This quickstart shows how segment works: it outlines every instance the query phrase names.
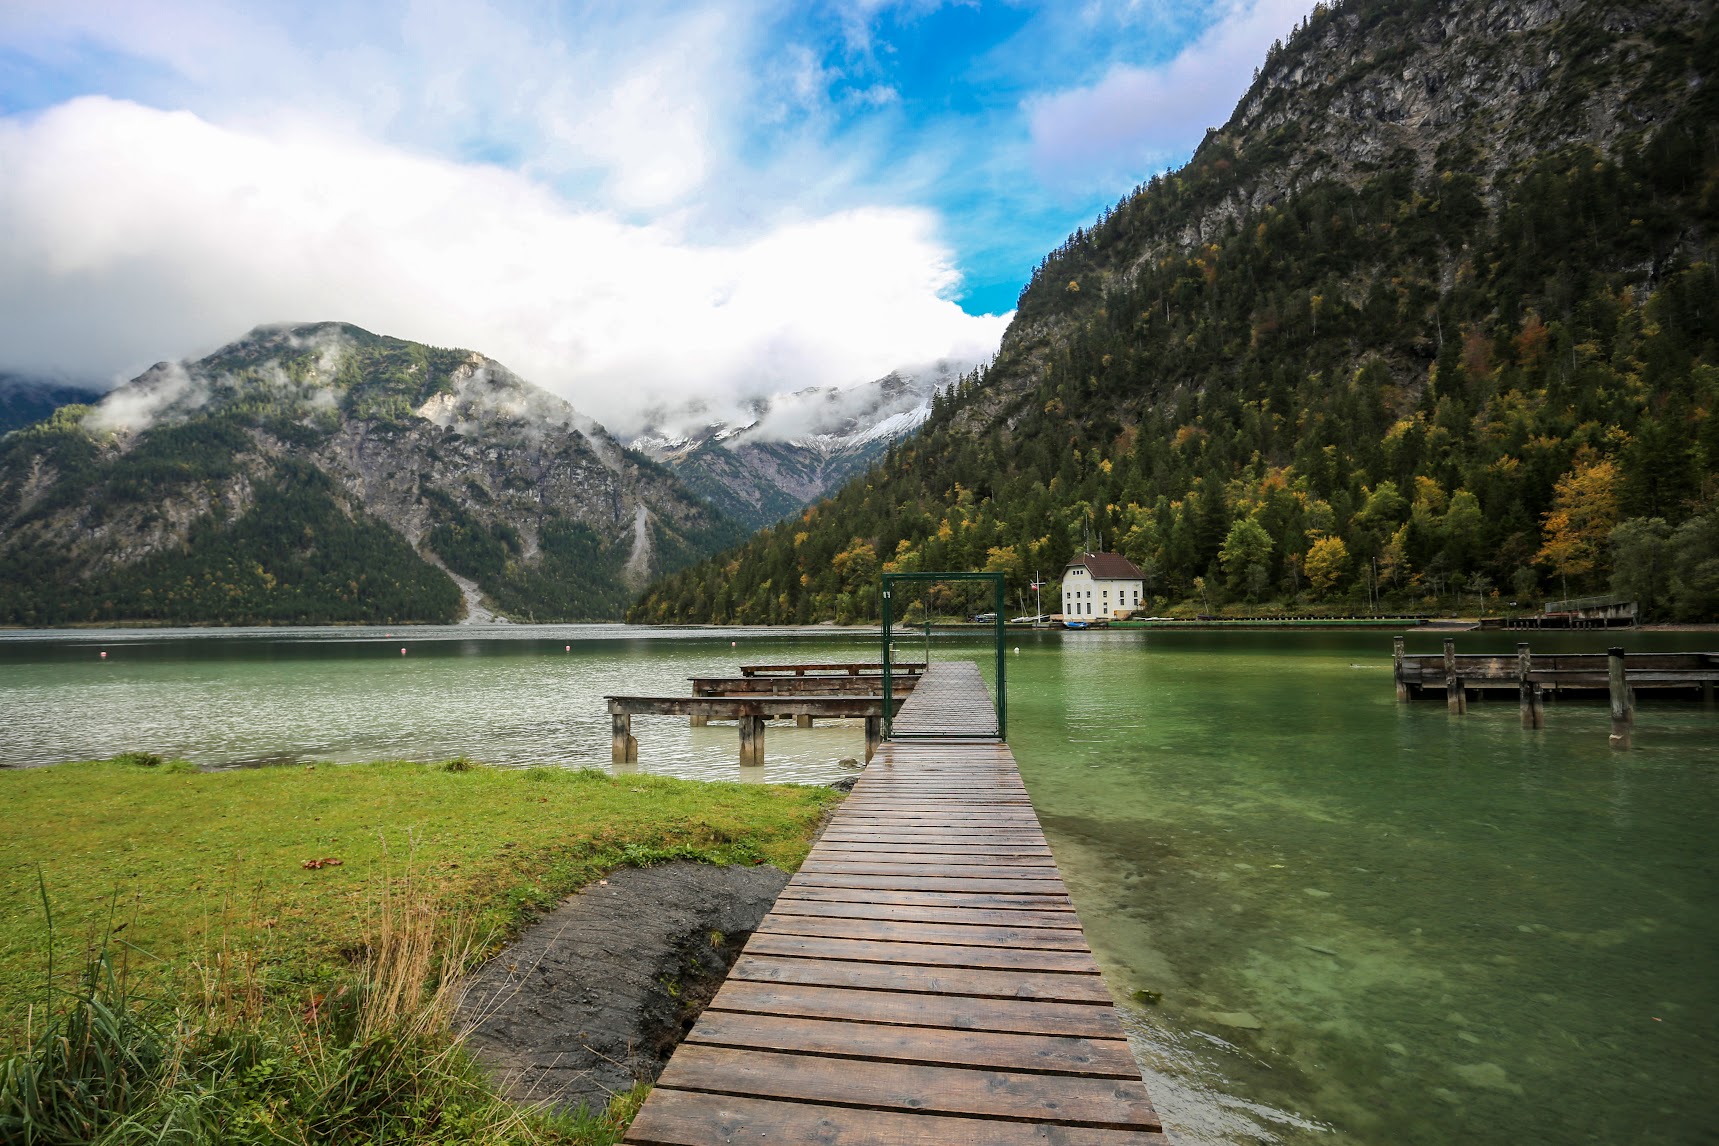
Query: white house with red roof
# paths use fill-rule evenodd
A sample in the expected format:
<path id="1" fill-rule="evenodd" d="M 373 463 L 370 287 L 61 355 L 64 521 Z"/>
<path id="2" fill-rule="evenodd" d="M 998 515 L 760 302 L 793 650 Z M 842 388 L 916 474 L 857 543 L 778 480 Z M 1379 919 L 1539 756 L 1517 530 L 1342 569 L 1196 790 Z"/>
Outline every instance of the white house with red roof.
<path id="1" fill-rule="evenodd" d="M 1088 553 L 1080 555 L 1066 567 L 1062 579 L 1063 621 L 1079 623 L 1120 618 L 1140 607 L 1145 578 L 1137 566 L 1119 553 Z"/>

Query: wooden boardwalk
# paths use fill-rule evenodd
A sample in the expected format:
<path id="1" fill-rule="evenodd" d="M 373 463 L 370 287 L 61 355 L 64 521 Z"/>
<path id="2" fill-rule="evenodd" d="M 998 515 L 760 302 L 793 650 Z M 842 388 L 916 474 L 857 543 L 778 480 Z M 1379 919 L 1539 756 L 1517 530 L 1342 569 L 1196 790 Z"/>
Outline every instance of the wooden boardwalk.
<path id="1" fill-rule="evenodd" d="M 939 663 L 924 674 L 913 688 L 919 703 L 906 704 L 894 717 L 892 735 L 904 737 L 935 736 L 941 738 L 962 737 L 993 738 L 998 735 L 997 714 L 977 665 L 968 661 Z"/>
<path id="2" fill-rule="evenodd" d="M 702 1146 L 709 1143 L 814 1143 L 836 1146 L 958 1146 L 1058 1143 L 1068 1146 L 1142 1146 L 1167 1142 L 1007 744 L 996 740 L 887 741 L 744 950 L 724 985 L 673 1056 L 624 1140 L 637 1146 Z M 989 703 L 973 665 L 933 665 L 902 709 L 895 725 L 931 730 L 946 710 L 950 727 L 972 737 L 978 700 Z"/>

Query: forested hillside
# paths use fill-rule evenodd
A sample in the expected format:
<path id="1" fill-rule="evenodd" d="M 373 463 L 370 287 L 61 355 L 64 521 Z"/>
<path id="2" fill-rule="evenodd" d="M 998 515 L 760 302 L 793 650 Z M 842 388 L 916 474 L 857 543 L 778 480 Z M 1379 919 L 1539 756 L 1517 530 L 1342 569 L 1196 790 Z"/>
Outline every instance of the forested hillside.
<path id="1" fill-rule="evenodd" d="M 653 462 L 622 447 L 599 426 L 484 356 L 383 337 L 343 324 L 264 328 L 196 363 L 162 363 L 93 405 L 64 406 L 48 420 L 0 438 L 0 624 L 46 625 L 122 621 L 218 624 L 449 621 L 495 613 L 521 620 L 611 619 L 651 574 L 674 569 L 735 541 L 741 532 Z"/>
<path id="2" fill-rule="evenodd" d="M 1038 569 L 1054 578 L 1087 536 L 1128 554 L 1147 572 L 1156 606 L 1384 602 L 1401 607 L 1452 607 L 1457 592 L 1522 600 L 1616 589 L 1637 596 L 1652 616 L 1719 617 L 1719 153 L 1719 99 L 1711 84 L 1719 31 L 1712 4 L 1357 3 L 1321 8 L 1269 58 L 1228 126 L 1208 136 L 1186 168 L 1143 185 L 1046 259 L 1033 276 L 996 362 L 940 401 L 921 435 L 840 493 L 733 552 L 663 580 L 631 610 L 634 620 L 798 621 L 873 617 L 878 570 L 1000 568 L 1018 585 Z"/>

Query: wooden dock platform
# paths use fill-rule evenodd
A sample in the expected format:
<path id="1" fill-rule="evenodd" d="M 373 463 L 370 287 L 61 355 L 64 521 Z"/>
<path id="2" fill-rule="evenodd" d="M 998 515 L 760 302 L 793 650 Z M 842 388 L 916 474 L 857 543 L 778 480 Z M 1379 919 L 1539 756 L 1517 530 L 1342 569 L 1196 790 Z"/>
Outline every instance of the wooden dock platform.
<path id="1" fill-rule="evenodd" d="M 1167 1141 L 1009 748 L 981 718 L 989 697 L 974 665 L 933 664 L 895 718 L 895 726 L 946 739 L 887 740 L 746 947 L 721 989 L 673 1056 L 623 1141 L 638 1146 L 685 1146 L 748 1142 L 866 1146 L 1058 1143 L 1073 1146 L 1156 1146 Z"/>

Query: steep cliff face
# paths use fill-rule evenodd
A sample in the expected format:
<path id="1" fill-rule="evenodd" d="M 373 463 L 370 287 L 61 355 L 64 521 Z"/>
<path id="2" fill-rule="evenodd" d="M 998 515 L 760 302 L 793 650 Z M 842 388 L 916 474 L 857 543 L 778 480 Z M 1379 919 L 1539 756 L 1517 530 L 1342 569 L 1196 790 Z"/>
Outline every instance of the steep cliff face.
<path id="1" fill-rule="evenodd" d="M 1511 177 L 1538 157 L 1578 146 L 1624 163 L 1659 129 L 1688 110 L 1702 86 L 1700 45 L 1714 6 L 1701 0 L 1653 0 L 1630 4 L 1594 0 L 1538 0 L 1504 5 L 1475 0 L 1356 1 L 1318 6 L 1294 35 L 1272 49 L 1227 124 L 1209 133 L 1185 169 L 1144 183 L 1047 259 L 1025 291 L 987 388 L 958 419 L 968 429 L 980 430 L 1043 371 L 1046 352 L 1101 306 L 1105 290 L 1128 284 L 1165 259 L 1185 257 L 1312 188 L 1333 185 L 1359 189 L 1385 175 L 1403 186 L 1452 181 L 1462 209 L 1471 195 L 1482 213 L 1502 207 Z M 1452 287 L 1466 253 L 1460 244 L 1438 253 L 1441 285 Z"/>
<path id="2" fill-rule="evenodd" d="M 477 353 L 433 349 L 336 324 L 261 329 L 199 362 L 159 365 L 91 407 L 65 407 L 48 423 L 11 435 L 0 448 L 0 617 L 17 624 L 116 619 L 245 620 L 441 620 L 498 613 L 523 619 L 609 618 L 647 578 L 735 539 L 735 528 L 649 460 L 629 451 L 570 406 Z M 291 529 L 260 550 L 252 532 Z"/>

